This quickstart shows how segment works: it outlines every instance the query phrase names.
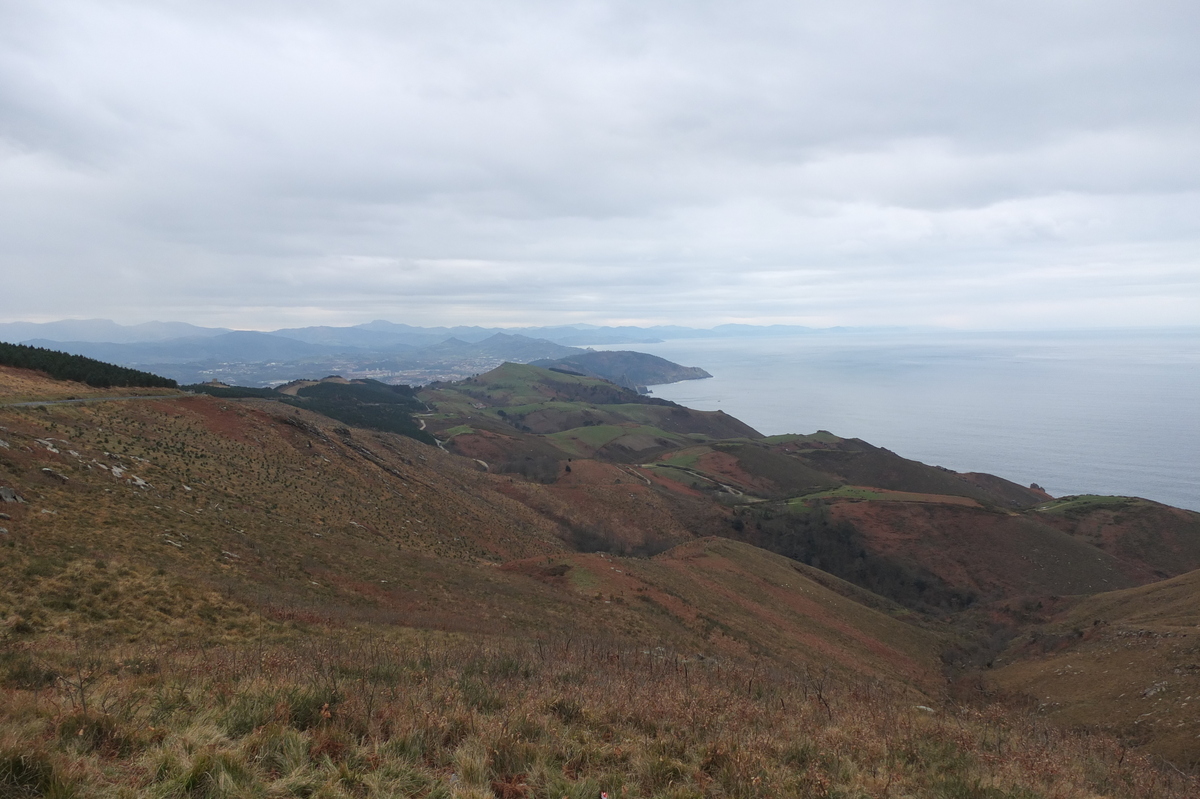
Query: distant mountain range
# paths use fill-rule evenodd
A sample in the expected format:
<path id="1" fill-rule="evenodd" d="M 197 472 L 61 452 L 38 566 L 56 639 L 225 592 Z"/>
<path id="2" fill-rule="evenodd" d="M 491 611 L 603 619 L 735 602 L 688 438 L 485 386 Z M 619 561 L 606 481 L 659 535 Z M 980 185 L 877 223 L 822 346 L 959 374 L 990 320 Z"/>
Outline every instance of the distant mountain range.
<path id="1" fill-rule="evenodd" d="M 21 322 L 0 323 L 0 341 L 11 343 L 28 343 L 34 339 L 47 339 L 60 342 L 70 341 L 89 342 L 122 343 L 150 342 L 189 337 L 218 335 L 232 331 L 220 328 L 207 328 L 179 322 L 149 322 L 137 325 L 126 326 L 104 319 L 66 320 L 43 323 Z"/>
<path id="2" fill-rule="evenodd" d="M 565 340 L 584 339 L 597 343 L 629 340 L 617 331 L 634 331 L 638 328 L 524 328 L 541 336 L 481 327 L 421 328 L 380 321 L 353 327 L 320 326 L 279 330 L 271 333 L 204 328 L 178 323 L 152 323 L 124 327 L 108 320 L 69 320 L 50 323 L 11 323 L 0 325 L 0 339 L 82 356 L 160 374 L 188 385 L 216 380 L 232 384 L 255 386 L 278 385 L 292 380 L 336 375 L 412 384 L 461 379 L 490 370 L 505 362 L 561 362 L 561 366 L 633 387 L 708 377 L 706 372 L 636 352 L 598 353 L 561 343 Z M 672 334 L 704 332 L 685 328 L 671 328 Z"/>
<path id="3" fill-rule="evenodd" d="M 217 380 L 234 384 L 257 386 L 276 385 L 296 379 L 338 374 L 349 377 L 367 377 L 388 382 L 423 383 L 433 380 L 456 379 L 488 370 L 506 361 L 523 362 L 582 354 L 583 350 L 525 336 L 496 333 L 475 343 L 452 337 L 420 347 L 395 341 L 370 347 L 308 342 L 279 335 L 247 331 L 233 331 L 210 336 L 191 336 L 160 341 L 128 343 L 59 341 L 43 338 L 28 340 L 29 345 L 76 354 L 160 374 L 186 384 Z"/>
<path id="4" fill-rule="evenodd" d="M 762 337 L 820 333 L 824 331 L 800 326 L 727 324 L 705 329 L 669 325 L 652 327 L 571 325 L 506 328 L 472 326 L 422 327 L 379 320 L 350 327 L 313 326 L 262 332 L 202 327 L 180 322 L 152 322 L 127 326 L 104 319 L 0 323 L 0 341 L 59 350 L 164 375 L 186 384 L 216 380 L 243 385 L 265 386 L 330 374 L 414 384 L 460 379 L 489 370 L 505 362 L 553 361 L 582 355 L 588 345 L 629 345 L 659 342 L 670 339 L 717 337 Z M 587 367 L 564 365 L 632 387 L 708 377 L 701 369 L 645 360 L 635 367 L 627 360 L 609 363 L 593 357 Z"/>
<path id="5" fill-rule="evenodd" d="M 398 347 L 424 347 L 454 338 L 470 343 L 477 343 L 500 333 L 538 338 L 566 346 L 649 343 L 685 338 L 768 336 L 815 333 L 821 330 L 802 326 L 726 324 L 707 329 L 676 326 L 598 326 L 586 324 L 511 328 L 469 326 L 439 327 L 420 327 L 377 320 L 368 323 L 344 327 L 316 326 L 273 330 L 265 334 L 328 347 L 373 350 L 391 350 Z M 144 343 L 186 338 L 216 337 L 236 331 L 226 328 L 211 328 L 176 322 L 151 322 L 128 326 L 104 319 L 66 320 L 42 323 L 22 322 L 0 323 L 0 340 L 12 343 L 30 343 L 34 340 L 81 343 Z"/>

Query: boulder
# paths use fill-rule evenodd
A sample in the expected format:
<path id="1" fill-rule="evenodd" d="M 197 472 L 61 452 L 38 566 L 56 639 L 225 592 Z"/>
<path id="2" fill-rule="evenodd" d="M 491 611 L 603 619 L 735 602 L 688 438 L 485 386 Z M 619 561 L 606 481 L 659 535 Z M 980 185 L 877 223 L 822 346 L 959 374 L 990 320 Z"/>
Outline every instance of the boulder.
<path id="1" fill-rule="evenodd" d="M 0 486 L 0 501 L 11 503 L 23 503 L 26 501 L 11 488 Z"/>

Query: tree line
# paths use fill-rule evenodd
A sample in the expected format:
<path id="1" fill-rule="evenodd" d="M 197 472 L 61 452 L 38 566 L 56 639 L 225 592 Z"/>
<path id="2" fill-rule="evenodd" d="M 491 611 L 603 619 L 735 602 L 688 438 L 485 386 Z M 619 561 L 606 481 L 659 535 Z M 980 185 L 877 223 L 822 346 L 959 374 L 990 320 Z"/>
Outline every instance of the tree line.
<path id="1" fill-rule="evenodd" d="M 107 363 L 83 356 L 28 345 L 0 342 L 0 365 L 42 371 L 55 379 L 81 382 L 96 387 L 148 387 L 177 388 L 177 381 L 151 373 Z"/>
<path id="2" fill-rule="evenodd" d="M 299 389 L 296 396 L 290 396 L 269 388 L 199 384 L 186 386 L 186 390 L 227 398 L 262 398 L 304 408 L 351 426 L 396 433 L 433 445 L 437 443 L 431 435 L 421 429 L 413 414 L 427 409 L 417 397 L 414 389 L 406 385 L 391 386 L 372 379 L 348 383 L 319 383 Z"/>

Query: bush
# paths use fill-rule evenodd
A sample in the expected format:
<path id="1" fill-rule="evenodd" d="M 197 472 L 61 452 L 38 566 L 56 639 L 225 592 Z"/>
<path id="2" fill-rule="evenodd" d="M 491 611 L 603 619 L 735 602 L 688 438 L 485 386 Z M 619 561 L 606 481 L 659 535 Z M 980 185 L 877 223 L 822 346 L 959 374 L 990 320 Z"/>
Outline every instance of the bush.
<path id="1" fill-rule="evenodd" d="M 28 690 L 39 690 L 53 684 L 59 676 L 57 672 L 35 660 L 30 653 L 23 651 L 0 652 L 0 687 Z"/>
<path id="2" fill-rule="evenodd" d="M 1 750 L 0 755 L 0 795 L 8 799 L 17 799 L 41 797 L 48 799 L 68 799 L 75 795 L 74 788 L 60 776 L 55 766 L 45 754 L 38 752 L 20 752 L 13 750 Z"/>
<path id="3" fill-rule="evenodd" d="M 139 748 L 141 742 L 121 726 L 117 719 L 109 715 L 79 712 L 67 716 L 59 723 L 57 733 L 59 739 L 64 746 L 80 752 L 98 752 L 109 757 L 126 757 Z"/>

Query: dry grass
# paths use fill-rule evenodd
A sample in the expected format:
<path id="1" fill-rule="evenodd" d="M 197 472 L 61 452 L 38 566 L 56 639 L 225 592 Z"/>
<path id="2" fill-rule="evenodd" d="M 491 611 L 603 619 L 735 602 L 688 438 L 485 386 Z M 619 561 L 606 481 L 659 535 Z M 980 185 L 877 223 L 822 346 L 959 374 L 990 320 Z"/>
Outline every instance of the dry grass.
<path id="1" fill-rule="evenodd" d="M 200 398 L 2 410 L 0 484 L 15 487 L 29 502 L 5 504 L 0 553 L 0 796 L 119 797 L 417 796 L 594 797 L 601 788 L 622 796 L 916 796 L 983 797 L 1187 796 L 1195 786 L 1106 740 L 1057 732 L 1019 708 L 944 706 L 934 699 L 944 631 L 912 627 L 887 603 L 855 602 L 856 592 L 748 545 L 701 540 L 648 560 L 565 552 L 559 521 L 513 499 L 509 478 L 477 473 L 473 465 L 407 439 L 340 429 L 334 422 L 272 406 Z"/>
<path id="2" fill-rule="evenodd" d="M 1181 768 L 1200 769 L 1200 718 L 1195 709 L 1200 702 L 1200 572 L 1193 572 L 1159 583 L 1083 599 L 1050 622 L 1019 637 L 1005 659 L 1007 663 L 993 677 L 1004 689 L 1024 692 L 1035 697 L 1049 716 L 1063 723 L 1091 726 L 1140 744 Z"/>
<path id="3" fill-rule="evenodd" d="M 119 387 L 97 388 L 79 382 L 51 379 L 41 373 L 0 365 L 0 405 L 11 403 L 43 400 L 50 401 L 83 398 L 155 395 L 178 396 L 181 392 L 163 388 Z"/>
<path id="4" fill-rule="evenodd" d="M 596 797 L 601 789 L 622 797 L 936 796 L 945 797 L 1193 797 L 1198 786 L 1102 739 L 1067 733 L 1000 706 L 925 708 L 881 683 L 838 679 L 821 671 L 798 672 L 685 658 L 651 647 L 625 647 L 588 640 L 516 641 L 377 631 L 372 635 L 314 633 L 292 643 L 191 648 L 38 648 L 33 658 L 56 677 L 44 688 L 6 689 L 0 732 L 0 789 L 9 795 L 195 797 Z"/>
<path id="5" fill-rule="evenodd" d="M 249 608 L 270 619 L 314 623 L 395 623 L 413 627 L 533 635 L 568 632 L 659 641 L 676 649 L 729 656 L 750 653 L 800 662 L 822 659 L 853 671 L 936 675 L 940 642 L 815 584 L 788 561 L 742 544 L 699 542 L 696 549 L 651 559 L 604 558 L 567 552 L 554 514 L 540 515 L 525 503 L 541 488 L 474 471 L 472 464 L 405 438 L 339 430 L 336 423 L 278 407 L 199 397 L 177 400 L 0 411 L 7 449 L 0 449 L 0 484 L 15 487 L 29 502 L 6 505 L 8 557 L 0 560 L 0 620 L 15 618 L 43 633 L 148 637 L 153 619 L 174 619 L 171 635 L 193 635 L 185 619 L 216 619 L 195 634 L 212 638 Z M 607 497 L 617 493 L 629 505 L 605 520 L 616 528 L 632 517 L 656 536 L 684 535 L 656 493 L 614 466 L 622 482 L 602 489 L 565 483 L 562 491 L 587 510 L 602 514 Z M 543 580 L 539 572 L 548 560 L 574 570 L 568 581 Z M 496 566 L 515 557 L 540 563 L 531 573 Z"/>

